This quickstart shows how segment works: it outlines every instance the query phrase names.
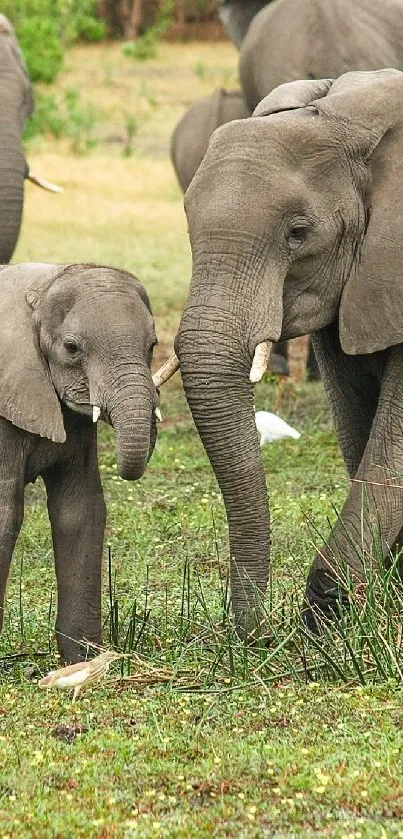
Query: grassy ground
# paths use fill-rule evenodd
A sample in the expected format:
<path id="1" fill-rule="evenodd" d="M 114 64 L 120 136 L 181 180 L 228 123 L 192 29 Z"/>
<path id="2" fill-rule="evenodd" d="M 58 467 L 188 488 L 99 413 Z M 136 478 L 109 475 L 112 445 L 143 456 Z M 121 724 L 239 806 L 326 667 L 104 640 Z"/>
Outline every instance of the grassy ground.
<path id="1" fill-rule="evenodd" d="M 227 540 L 223 506 L 203 449 L 195 433 L 178 379 L 169 384 L 162 397 L 163 423 L 155 453 L 144 480 L 132 485 L 117 479 L 113 433 L 101 428 L 101 466 L 108 507 L 107 542 L 112 557 L 109 575 L 105 549 L 105 642 L 134 650 L 138 657 L 122 669 L 132 680 L 119 681 L 117 664 L 108 681 L 72 705 L 69 695 L 38 691 L 35 678 L 57 662 L 53 638 L 55 588 L 50 536 L 41 485 L 28 488 L 25 524 L 14 557 L 4 632 L 0 644 L 0 837 L 91 838 L 128 837 L 386 837 L 403 836 L 403 711 L 393 658 L 357 642 L 312 648 L 297 634 L 296 610 L 318 532 L 325 534 L 348 487 L 320 385 L 305 385 L 298 376 L 284 385 L 267 381 L 257 388 L 256 406 L 276 409 L 303 432 L 301 439 L 264 448 L 273 515 L 273 580 L 269 602 L 275 638 L 269 651 L 252 653 L 234 640 L 226 611 Z M 123 58 L 118 45 L 73 49 L 55 94 L 73 87 L 81 90 L 83 132 L 99 142 L 83 156 L 73 155 L 70 141 L 39 140 L 30 145 L 31 169 L 66 186 L 59 198 L 27 187 L 25 220 L 16 260 L 98 261 L 128 268 L 138 274 L 151 293 L 160 338 L 159 359 L 168 354 L 188 287 L 190 259 L 180 195 L 168 159 L 169 134 L 187 103 L 223 84 L 235 84 L 235 54 L 229 45 L 162 45 L 158 60 L 137 65 Z M 127 156 L 129 113 L 139 121 L 131 156 Z M 301 344 L 294 353 L 294 372 L 301 368 Z M 98 111 L 88 117 L 88 102 Z"/>

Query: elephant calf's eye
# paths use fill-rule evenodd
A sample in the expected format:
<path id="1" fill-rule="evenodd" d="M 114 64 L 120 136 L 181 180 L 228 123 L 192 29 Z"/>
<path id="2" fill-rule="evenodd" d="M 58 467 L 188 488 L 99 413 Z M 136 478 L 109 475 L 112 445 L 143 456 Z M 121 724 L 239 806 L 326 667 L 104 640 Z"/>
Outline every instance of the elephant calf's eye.
<path id="1" fill-rule="evenodd" d="M 63 343 L 65 349 L 69 355 L 73 357 L 77 355 L 79 351 L 79 345 L 75 341 L 70 339 L 66 339 Z"/>
<path id="2" fill-rule="evenodd" d="M 305 241 L 307 237 L 308 230 L 306 226 L 298 225 L 294 225 L 289 231 L 287 235 L 287 242 L 290 250 L 295 250 L 301 246 Z"/>

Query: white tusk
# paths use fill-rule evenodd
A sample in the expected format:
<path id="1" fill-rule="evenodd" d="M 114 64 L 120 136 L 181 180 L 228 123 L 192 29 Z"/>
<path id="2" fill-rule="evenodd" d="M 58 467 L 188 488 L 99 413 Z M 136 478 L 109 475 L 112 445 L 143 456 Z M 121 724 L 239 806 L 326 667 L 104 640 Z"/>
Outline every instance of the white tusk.
<path id="1" fill-rule="evenodd" d="M 154 411 L 154 413 L 158 422 L 162 422 L 163 420 L 160 408 L 158 407 L 156 407 Z"/>
<path id="2" fill-rule="evenodd" d="M 252 383 L 256 383 L 260 381 L 266 371 L 268 363 L 271 346 L 271 342 L 262 342 L 256 346 L 249 377 Z"/>
<path id="3" fill-rule="evenodd" d="M 29 173 L 26 178 L 36 185 L 48 191 L 55 193 L 60 193 L 64 192 L 64 188 L 48 181 L 44 179 Z"/>
<path id="4" fill-rule="evenodd" d="M 155 388 L 160 388 L 162 384 L 168 381 L 180 367 L 180 363 L 175 353 L 153 374 L 152 378 Z"/>
<path id="5" fill-rule="evenodd" d="M 92 418 L 94 423 L 97 423 L 101 413 L 101 409 L 97 405 L 93 405 L 92 412 Z"/>

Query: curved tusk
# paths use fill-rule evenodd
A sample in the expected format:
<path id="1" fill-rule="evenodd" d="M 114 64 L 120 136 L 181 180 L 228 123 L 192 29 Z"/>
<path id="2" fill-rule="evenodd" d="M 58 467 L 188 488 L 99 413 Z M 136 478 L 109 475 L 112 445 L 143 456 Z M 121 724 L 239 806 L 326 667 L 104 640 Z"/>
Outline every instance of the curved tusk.
<path id="1" fill-rule="evenodd" d="M 93 405 L 92 412 L 92 418 L 94 423 L 97 423 L 101 413 L 101 410 L 99 406 Z"/>
<path id="2" fill-rule="evenodd" d="M 175 353 L 153 374 L 152 379 L 155 388 L 159 388 L 172 377 L 179 368 L 180 364 L 179 360 Z"/>
<path id="3" fill-rule="evenodd" d="M 154 413 L 158 422 L 162 422 L 163 420 L 163 419 L 160 408 L 158 407 L 157 407 L 154 409 Z"/>
<path id="4" fill-rule="evenodd" d="M 268 363 L 271 346 L 271 342 L 266 341 L 261 343 L 256 346 L 249 377 L 252 383 L 256 383 L 260 381 L 266 371 Z"/>
<path id="5" fill-rule="evenodd" d="M 48 191 L 55 193 L 60 193 L 64 192 L 64 188 L 32 174 L 29 172 L 26 178 L 36 185 Z"/>

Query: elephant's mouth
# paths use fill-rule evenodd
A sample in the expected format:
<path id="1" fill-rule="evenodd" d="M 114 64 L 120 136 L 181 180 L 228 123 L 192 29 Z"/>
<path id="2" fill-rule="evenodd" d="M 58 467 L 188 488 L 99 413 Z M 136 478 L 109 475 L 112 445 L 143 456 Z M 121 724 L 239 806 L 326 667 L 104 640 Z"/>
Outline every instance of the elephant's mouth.
<path id="1" fill-rule="evenodd" d="M 82 415 L 93 418 L 92 419 L 95 424 L 100 418 L 106 422 L 110 422 L 109 418 L 104 414 L 99 406 L 88 403 L 80 403 L 67 399 L 63 399 L 64 403 L 73 411 Z"/>

